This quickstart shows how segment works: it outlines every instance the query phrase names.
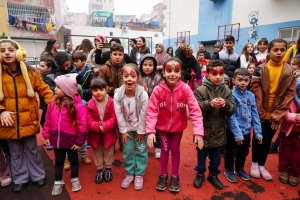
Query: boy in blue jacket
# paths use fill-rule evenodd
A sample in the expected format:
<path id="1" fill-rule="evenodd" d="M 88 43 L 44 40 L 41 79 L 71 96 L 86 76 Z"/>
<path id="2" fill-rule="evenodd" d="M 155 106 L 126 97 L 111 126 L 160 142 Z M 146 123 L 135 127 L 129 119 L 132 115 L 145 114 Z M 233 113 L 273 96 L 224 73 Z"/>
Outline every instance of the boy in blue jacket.
<path id="1" fill-rule="evenodd" d="M 233 85 L 235 86 L 232 91 L 233 100 L 236 106 L 236 110 L 234 114 L 227 118 L 229 130 L 227 126 L 227 143 L 226 147 L 227 151 L 225 155 L 225 169 L 224 173 L 226 177 L 229 182 L 236 183 L 237 181 L 235 174 L 236 174 L 246 181 L 250 180 L 250 176 L 244 171 L 244 166 L 246 158 L 249 152 L 250 142 L 250 133 L 252 126 L 254 130 L 255 137 L 260 145 L 262 143 L 262 139 L 260 119 L 257 109 L 255 98 L 253 93 L 247 91 L 247 87 L 250 82 L 250 75 L 247 69 L 239 68 L 234 71 L 234 75 L 232 79 Z M 235 165 L 235 173 L 234 170 L 234 163 Z"/>

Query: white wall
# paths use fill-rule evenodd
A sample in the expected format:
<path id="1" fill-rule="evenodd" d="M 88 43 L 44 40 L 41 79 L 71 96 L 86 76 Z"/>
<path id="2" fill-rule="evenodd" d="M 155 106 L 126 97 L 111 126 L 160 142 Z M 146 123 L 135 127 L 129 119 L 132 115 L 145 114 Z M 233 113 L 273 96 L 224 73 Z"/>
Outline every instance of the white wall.
<path id="1" fill-rule="evenodd" d="M 171 0 L 164 0 L 163 5 L 167 5 L 167 8 L 162 11 L 165 16 L 164 20 L 163 18 L 163 23 L 166 23 L 166 27 L 163 27 L 163 31 L 165 34 L 164 39 L 172 38 L 176 38 L 177 36 L 177 32 L 188 31 L 190 31 L 190 35 L 194 35 L 198 34 L 199 14 L 199 0 L 181 0 L 177 1 Z"/>
<path id="2" fill-rule="evenodd" d="M 232 23 L 240 23 L 241 28 L 248 27 L 250 26 L 249 18 L 248 16 L 250 12 L 254 11 L 258 12 L 258 25 L 263 25 L 284 22 L 298 20 L 300 19 L 300 0 L 250 0 L 252 1 L 246 0 L 234 0 L 233 3 L 232 19 Z"/>

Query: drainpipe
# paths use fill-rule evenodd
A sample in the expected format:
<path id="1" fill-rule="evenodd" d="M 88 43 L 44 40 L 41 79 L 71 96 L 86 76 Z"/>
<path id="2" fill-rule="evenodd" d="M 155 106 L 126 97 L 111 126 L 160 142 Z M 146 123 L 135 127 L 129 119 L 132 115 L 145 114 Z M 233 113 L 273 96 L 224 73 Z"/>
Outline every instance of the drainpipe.
<path id="1" fill-rule="evenodd" d="M 169 46 L 172 46 L 170 45 L 171 33 L 171 26 L 170 28 L 171 24 L 170 21 L 171 23 L 171 0 L 169 0 Z"/>

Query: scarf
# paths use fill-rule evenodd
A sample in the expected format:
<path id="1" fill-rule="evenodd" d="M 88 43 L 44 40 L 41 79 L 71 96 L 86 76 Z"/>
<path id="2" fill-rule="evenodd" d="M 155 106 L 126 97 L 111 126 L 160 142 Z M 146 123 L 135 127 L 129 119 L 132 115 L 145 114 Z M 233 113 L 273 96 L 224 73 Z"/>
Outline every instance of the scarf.
<path id="1" fill-rule="evenodd" d="M 157 63 L 158 66 L 163 65 L 164 61 L 170 57 L 165 51 L 164 46 L 162 43 L 158 43 L 155 45 L 159 45 L 161 48 L 161 52 L 159 53 L 155 53 L 154 58 L 156 59 Z"/>

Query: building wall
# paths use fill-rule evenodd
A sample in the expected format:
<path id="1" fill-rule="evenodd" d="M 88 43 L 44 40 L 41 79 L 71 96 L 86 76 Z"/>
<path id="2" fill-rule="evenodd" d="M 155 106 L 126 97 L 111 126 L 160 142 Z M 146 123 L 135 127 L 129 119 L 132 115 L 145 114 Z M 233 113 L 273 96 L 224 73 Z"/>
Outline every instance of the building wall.
<path id="1" fill-rule="evenodd" d="M 158 21 L 161 26 L 163 22 L 163 8 L 162 10 L 163 3 L 159 3 L 154 6 L 153 7 L 153 11 L 152 9 L 151 16 L 152 18 L 155 17 L 153 20 L 154 21 Z"/>
<path id="2" fill-rule="evenodd" d="M 89 15 L 94 11 L 102 10 L 103 11 L 114 12 L 114 0 L 90 0 L 89 3 Z M 99 6 L 103 8 L 102 9 L 98 9 L 97 7 Z"/>
<path id="3" fill-rule="evenodd" d="M 67 15 L 67 24 L 70 25 L 83 26 L 87 26 L 88 20 L 87 22 L 88 17 L 87 19 L 87 14 L 85 13 L 80 13 L 68 12 Z"/>

